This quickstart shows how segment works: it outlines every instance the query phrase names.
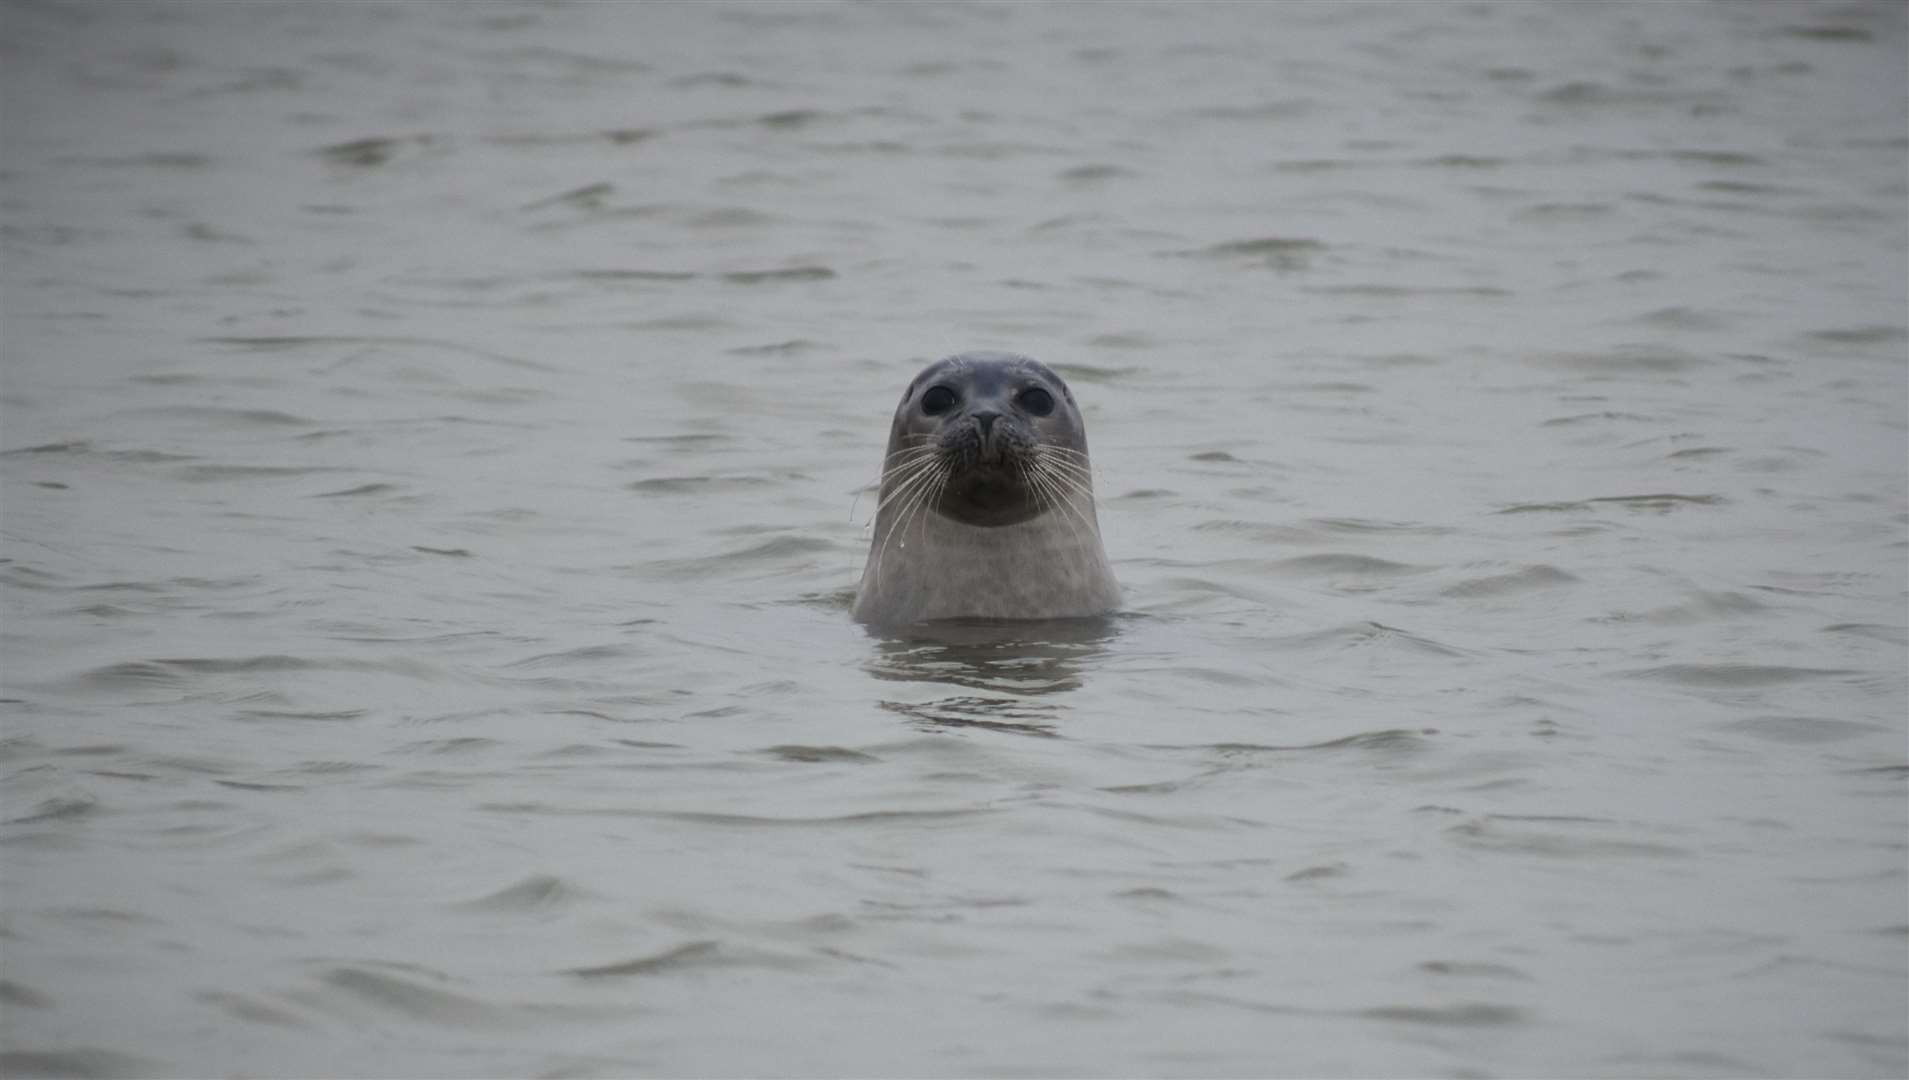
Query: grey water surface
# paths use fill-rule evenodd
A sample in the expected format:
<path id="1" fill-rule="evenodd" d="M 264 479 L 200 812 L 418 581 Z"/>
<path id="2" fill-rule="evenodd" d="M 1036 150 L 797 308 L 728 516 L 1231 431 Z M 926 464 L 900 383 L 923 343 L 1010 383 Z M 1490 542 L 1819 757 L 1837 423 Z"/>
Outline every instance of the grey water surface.
<path id="1" fill-rule="evenodd" d="M 9 1075 L 1901 1076 L 1909 1067 L 1909 57 L 1904 4 L 197 4 L 20 2 L 0 7 L 1 527 L 0 1070 Z M 969 347 L 1023 350 L 1063 371 L 1087 412 L 1104 536 L 1128 601 L 1107 621 L 871 632 L 848 619 L 890 410 L 918 365 Z"/>

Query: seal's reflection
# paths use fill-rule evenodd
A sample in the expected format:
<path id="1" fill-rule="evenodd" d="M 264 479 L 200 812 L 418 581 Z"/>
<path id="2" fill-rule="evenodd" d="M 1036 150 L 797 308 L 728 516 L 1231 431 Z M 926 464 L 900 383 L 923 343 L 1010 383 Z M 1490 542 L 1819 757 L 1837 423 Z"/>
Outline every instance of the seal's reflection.
<path id="1" fill-rule="evenodd" d="M 978 727 L 1052 737 L 1065 706 L 1036 699 L 1075 690 L 1082 684 L 1083 666 L 1107 652 L 1107 645 L 1119 632 L 1118 620 L 1109 617 L 1052 620 L 952 620 L 867 630 L 877 647 L 866 668 L 877 679 L 897 682 L 942 684 L 980 692 L 921 702 L 883 700 L 882 707 L 903 715 L 925 730 Z"/>

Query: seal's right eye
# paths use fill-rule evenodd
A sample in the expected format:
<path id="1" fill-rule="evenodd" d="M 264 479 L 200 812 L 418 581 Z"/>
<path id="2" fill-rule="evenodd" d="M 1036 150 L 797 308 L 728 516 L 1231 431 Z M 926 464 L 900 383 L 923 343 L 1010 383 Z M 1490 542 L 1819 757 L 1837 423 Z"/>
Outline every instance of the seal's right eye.
<path id="1" fill-rule="evenodd" d="M 956 401 L 956 395 L 949 387 L 937 385 L 930 388 L 921 396 L 921 410 L 928 415 L 938 415 L 946 412 L 953 407 Z"/>

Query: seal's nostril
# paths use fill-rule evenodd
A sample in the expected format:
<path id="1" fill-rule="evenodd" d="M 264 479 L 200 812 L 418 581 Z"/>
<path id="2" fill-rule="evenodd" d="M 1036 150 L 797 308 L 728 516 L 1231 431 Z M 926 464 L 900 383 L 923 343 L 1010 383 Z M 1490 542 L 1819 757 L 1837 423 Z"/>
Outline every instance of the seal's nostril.
<path id="1" fill-rule="evenodd" d="M 984 437 L 991 434 L 991 426 L 998 417 L 999 413 L 985 411 L 972 414 Z"/>

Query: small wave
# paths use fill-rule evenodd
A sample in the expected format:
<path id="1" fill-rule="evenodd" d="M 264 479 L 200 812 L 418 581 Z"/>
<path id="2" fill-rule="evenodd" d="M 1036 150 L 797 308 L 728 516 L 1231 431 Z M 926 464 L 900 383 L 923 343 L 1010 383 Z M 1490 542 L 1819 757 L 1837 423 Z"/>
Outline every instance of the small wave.
<path id="1" fill-rule="evenodd" d="M 835 271 L 827 267 L 810 265 L 779 269 L 725 272 L 719 276 L 723 281 L 733 284 L 747 285 L 799 281 L 833 280 L 837 275 Z"/>
<path id="2" fill-rule="evenodd" d="M 1835 346 L 1854 346 L 1892 344 L 1909 339 L 1909 328 L 1897 325 L 1867 325 L 1854 327 L 1817 330 L 1806 335 L 1808 340 L 1821 344 Z"/>
<path id="3" fill-rule="evenodd" d="M 1380 647 L 1401 648 L 1428 655 L 1444 657 L 1462 657 L 1467 655 L 1464 651 L 1429 638 L 1375 622 L 1363 621 L 1295 635 L 1261 639 L 1261 646 L 1294 651 L 1312 651 L 1329 648 L 1344 649 Z"/>
<path id="4" fill-rule="evenodd" d="M 1524 971 L 1510 965 L 1490 962 L 1441 961 L 1426 961 L 1418 965 L 1419 969 L 1433 975 L 1460 978 L 1481 978 L 1532 981 L 1532 976 Z"/>
<path id="5" fill-rule="evenodd" d="M 716 957 L 719 943 L 713 940 L 701 940 L 687 943 L 661 953 L 613 963 L 565 969 L 562 973 L 585 978 L 617 977 L 654 974 L 671 970 L 702 965 Z"/>
<path id="6" fill-rule="evenodd" d="M 1481 1003 L 1467 1003 L 1445 1006 L 1384 1006 L 1360 1010 L 1357 1015 L 1368 1019 L 1407 1023 L 1454 1027 L 1504 1026 L 1525 1023 L 1527 1018 L 1523 1010 L 1514 1007 Z"/>
<path id="7" fill-rule="evenodd" d="M 1450 297 L 1488 299 L 1509 297 L 1513 293 L 1503 288 L 1484 286 L 1400 285 L 1385 283 L 1368 283 L 1310 288 L 1304 291 L 1327 296 L 1378 299 L 1397 299 Z"/>
<path id="8" fill-rule="evenodd" d="M 196 171 L 204 170 L 212 164 L 213 160 L 210 156 L 202 153 L 173 151 L 156 151 L 129 155 L 67 158 L 62 161 L 100 168 L 148 168 L 165 170 Z"/>
<path id="9" fill-rule="evenodd" d="M 1310 525 L 1330 532 L 1354 535 L 1387 534 L 1422 536 L 1434 536 L 1447 535 L 1453 532 L 1452 528 L 1417 523 L 1358 518 L 1316 518 L 1308 520 Z"/>
<path id="10" fill-rule="evenodd" d="M 694 272 L 647 269 L 591 269 L 574 271 L 570 276 L 582 280 L 594 282 L 681 282 L 695 280 L 702 276 Z"/>
<path id="11" fill-rule="evenodd" d="M 45 1009 L 53 1007 L 54 1003 L 53 999 L 19 983 L 9 980 L 0 980 L 0 1004 L 12 1008 L 24 1008 Z"/>
<path id="12" fill-rule="evenodd" d="M 614 185 L 608 182 L 595 182 L 524 204 L 521 209 L 527 211 L 536 210 L 552 206 L 565 205 L 587 210 L 595 210 L 603 207 L 605 199 L 615 191 Z"/>
<path id="13" fill-rule="evenodd" d="M 241 710 L 236 715 L 242 718 L 254 720 L 288 720 L 326 722 L 334 722 L 360 719 L 370 714 L 368 709 L 348 709 L 333 711 L 257 710 Z"/>
<path id="14" fill-rule="evenodd" d="M 745 356 L 785 356 L 809 353 L 824 348 L 823 344 L 807 339 L 791 339 L 784 341 L 760 345 L 735 347 L 725 350 L 728 355 Z"/>
<path id="15" fill-rule="evenodd" d="M 836 762 L 871 763 L 881 760 L 875 756 L 844 747 L 786 744 L 764 748 L 759 753 L 784 761 L 805 763 Z"/>
<path id="16" fill-rule="evenodd" d="M 481 803 L 476 809 L 491 813 L 569 817 L 637 818 L 744 829 L 779 827 L 784 828 L 822 828 L 880 826 L 901 823 L 929 823 L 959 820 L 990 815 L 998 812 L 994 807 L 984 806 L 942 809 L 869 811 L 837 815 L 794 817 L 693 810 L 671 810 L 629 806 L 558 806 L 543 802 L 518 802 L 514 803 Z"/>
<path id="17" fill-rule="evenodd" d="M 1480 818 L 1446 828 L 1445 833 L 1463 846 L 1502 853 L 1598 861 L 1612 857 L 1687 858 L 1691 852 L 1678 847 L 1651 841 L 1601 835 L 1585 835 L 1567 828 L 1508 827 L 1503 820 L 1489 820 Z M 1609 826 L 1601 822 L 1572 822 L 1566 819 L 1548 819 L 1543 824 L 1555 826 L 1583 825 L 1604 828 Z"/>
<path id="18" fill-rule="evenodd" d="M 454 904 L 453 907 L 469 910 L 514 913 L 549 910 L 572 906 L 590 897 L 588 893 L 554 875 L 539 874 L 529 876 L 513 884 L 479 898 Z"/>
<path id="19" fill-rule="evenodd" d="M 1246 261 L 1277 270 L 1288 271 L 1302 270 L 1309 267 L 1313 259 L 1326 250 L 1324 242 L 1308 238 L 1282 237 L 1262 237 L 1216 243 L 1201 248 L 1176 252 L 1179 256 L 1219 261 Z"/>
<path id="20" fill-rule="evenodd" d="M 352 168 L 374 168 L 386 164 L 401 154 L 432 146 L 438 141 L 430 134 L 405 136 L 368 137 L 324 146 L 315 151 L 317 155 L 333 165 Z"/>
<path id="21" fill-rule="evenodd" d="M 1110 384 L 1139 373 L 1144 369 L 1138 366 L 1116 367 L 1099 366 L 1077 363 L 1058 362 L 1052 365 L 1054 370 L 1070 381 L 1100 385 Z"/>
<path id="22" fill-rule="evenodd" d="M 461 736 L 438 739 L 423 740 L 406 743 L 394 748 L 395 752 L 402 754 L 420 754 L 439 755 L 469 753 L 491 750 L 503 745 L 499 740 L 475 736 Z"/>
<path id="23" fill-rule="evenodd" d="M 1477 170 L 1484 170 L 1500 168 L 1510 163 L 1509 159 L 1494 156 L 1449 154 L 1419 160 L 1413 164 L 1426 167 Z"/>
<path id="24" fill-rule="evenodd" d="M 280 654 L 268 654 L 247 657 L 181 658 L 123 661 L 88 670 L 75 677 L 76 682 L 110 688 L 142 687 L 158 684 L 181 684 L 193 676 L 311 671 L 350 671 L 387 673 L 426 679 L 436 678 L 441 673 L 415 661 L 399 660 L 313 659 Z"/>
<path id="25" fill-rule="evenodd" d="M 1781 33 L 1791 37 L 1812 41 L 1838 43 L 1866 43 L 1874 40 L 1874 35 L 1866 28 L 1851 25 L 1821 24 L 1817 25 L 1793 25 L 1782 28 Z"/>
<path id="26" fill-rule="evenodd" d="M 1703 356 L 1668 348 L 1622 347 L 1603 352 L 1551 353 L 1537 358 L 1542 362 L 1554 367 L 1598 373 L 1634 373 L 1667 374 L 1686 372 L 1708 365 L 1712 362 Z"/>
<path id="27" fill-rule="evenodd" d="M 32 808 L 30 812 L 21 816 L 7 819 L 6 824 L 14 825 L 69 820 L 90 816 L 99 811 L 98 799 L 88 794 L 79 794 L 67 796 L 58 796 L 42 800 Z"/>
<path id="28" fill-rule="evenodd" d="M 1728 502 L 1722 496 L 1706 494 L 1695 495 L 1671 493 L 1656 493 L 1637 495 L 1597 497 L 1574 501 L 1517 504 L 1498 510 L 1498 514 L 1541 513 L 1565 513 L 1591 510 L 1600 505 L 1612 505 L 1630 509 L 1666 512 L 1686 506 L 1718 506 Z"/>
<path id="29" fill-rule="evenodd" d="M 82 1078 L 149 1077 L 173 1074 L 174 1070 L 154 1060 L 104 1049 L 82 1047 L 58 1050 L 12 1050 L 0 1052 L 0 1076 L 13 1077 Z"/>
<path id="30" fill-rule="evenodd" d="M 1638 90 L 1614 87 L 1604 83 L 1590 80 L 1575 80 L 1558 85 L 1537 94 L 1534 99 L 1545 105 L 1574 108 L 1692 106 L 1699 100 L 1692 96 L 1659 90 Z"/>
<path id="31" fill-rule="evenodd" d="M 83 440 L 40 447 L 32 447 L 8 453 L 58 453 L 71 454 L 77 457 L 89 457 L 116 463 L 135 464 L 163 464 L 195 460 L 195 455 L 144 449 L 101 450 L 89 441 Z"/>
<path id="32" fill-rule="evenodd" d="M 654 128 L 622 127 L 580 131 L 508 132 L 483 135 L 480 141 L 492 145 L 510 147 L 542 147 L 585 144 L 607 142 L 617 146 L 626 146 L 660 137 L 664 133 Z"/>
<path id="33" fill-rule="evenodd" d="M 1642 325 L 1664 329 L 1684 331 L 1711 331 L 1725 329 L 1730 325 L 1729 320 L 1721 315 L 1684 306 L 1670 306 L 1652 310 L 1636 317 L 1633 321 Z"/>
<path id="34" fill-rule="evenodd" d="M 176 474 L 180 479 L 194 483 L 222 483 L 238 481 L 287 479 L 340 471 L 337 467 L 317 466 L 271 466 L 207 464 L 180 467 Z"/>
<path id="35" fill-rule="evenodd" d="M 266 792 L 275 791 L 302 791 L 307 790 L 303 785 L 280 784 L 214 779 L 213 783 L 228 788 L 238 790 Z"/>
<path id="36" fill-rule="evenodd" d="M 541 363 L 447 340 L 413 336 L 325 335 L 266 335 L 232 336 L 228 335 L 197 339 L 204 343 L 263 353 L 272 353 L 312 349 L 331 352 L 368 347 L 387 347 L 396 349 L 417 348 L 440 350 L 530 370 L 554 373 L 557 369 Z M 464 418 L 445 417 L 448 422 Z"/>
<path id="37" fill-rule="evenodd" d="M 635 654 L 629 647 L 618 645 L 591 645 L 555 652 L 539 654 L 506 663 L 505 668 L 536 668 L 565 665 L 575 663 L 593 663 L 607 661 L 622 662 Z"/>
<path id="38" fill-rule="evenodd" d="M 1823 627 L 1825 633 L 1838 633 L 1870 638 L 1892 644 L 1909 645 L 1909 628 L 1899 625 L 1848 623 L 1842 623 Z"/>
<path id="39" fill-rule="evenodd" d="M 305 1020 L 292 1011 L 253 996 L 224 991 L 203 991 L 195 995 L 195 999 L 218 1008 L 235 1019 L 247 1022 L 285 1028 L 298 1028 L 308 1026 Z"/>
<path id="40" fill-rule="evenodd" d="M 1611 617 L 1612 621 L 1635 619 L 1663 625 L 1682 625 L 1719 619 L 1734 618 L 1755 615 L 1768 610 L 1769 606 L 1745 594 L 1725 591 L 1713 592 L 1699 590 L 1694 592 L 1683 602 L 1634 615 L 1622 614 Z"/>
<path id="41" fill-rule="evenodd" d="M 1309 98 L 1290 98 L 1247 104 L 1220 104 L 1195 107 L 1178 111 L 1178 115 L 1198 119 L 1244 122 L 1280 121 L 1300 118 L 1314 113 L 1319 107 L 1319 101 Z"/>
<path id="42" fill-rule="evenodd" d="M 1056 174 L 1059 179 L 1072 184 L 1095 184 L 1111 180 L 1132 178 L 1139 175 L 1132 170 L 1118 165 L 1096 163 L 1067 168 Z"/>
<path id="43" fill-rule="evenodd" d="M 321 980 L 325 987 L 360 1003 L 374 1006 L 381 1012 L 393 1013 L 416 1021 L 455 1027 L 484 1028 L 507 1023 L 510 1018 L 508 1011 L 473 998 L 382 971 L 360 966 L 341 966 L 326 972 Z"/>
<path id="44" fill-rule="evenodd" d="M 1365 555 L 1348 553 L 1320 553 L 1279 560 L 1269 564 L 1269 568 L 1282 572 L 1306 576 L 1398 576 L 1425 572 L 1429 568 Z"/>
<path id="45" fill-rule="evenodd" d="M 1539 427 L 1552 428 L 1613 421 L 1647 423 L 1657 423 L 1659 418 L 1633 413 L 1607 410 L 1550 418 L 1540 423 Z"/>
<path id="46" fill-rule="evenodd" d="M 1285 875 L 1284 880 L 1297 883 L 1301 882 L 1342 878 L 1348 876 L 1351 868 L 1343 862 L 1333 862 L 1303 868 Z"/>
<path id="47" fill-rule="evenodd" d="M 1195 750 L 1215 752 L 1227 756 L 1261 753 L 1293 753 L 1354 750 L 1399 754 L 1418 754 L 1429 749 L 1427 737 L 1438 734 L 1437 729 L 1380 729 L 1313 743 L 1287 745 L 1231 742 L 1206 744 L 1155 744 L 1149 748 L 1165 750 Z"/>
<path id="48" fill-rule="evenodd" d="M 1537 224 L 1595 222 L 1608 217 L 1616 212 L 1616 207 L 1607 203 L 1578 203 L 1552 202 L 1540 204 L 1522 209 L 1511 215 L 1514 221 Z"/>
<path id="49" fill-rule="evenodd" d="M 836 550 L 836 545 L 830 541 L 808 536 L 786 535 L 773 538 L 735 551 L 699 558 L 660 560 L 639 564 L 644 569 L 672 578 L 690 578 L 709 577 L 767 563 L 786 563 Z"/>
<path id="50" fill-rule="evenodd" d="M 1580 580 L 1570 573 L 1548 565 L 1537 564 L 1511 572 L 1469 579 L 1440 590 L 1441 595 L 1460 598 L 1489 597 L 1576 584 Z"/>
<path id="51" fill-rule="evenodd" d="M 700 475 L 689 476 L 656 477 L 630 482 L 624 488 L 641 494 L 711 494 L 726 491 L 749 490 L 772 486 L 782 481 L 767 476 L 755 475 L 734 475 L 726 476 Z"/>
<path id="52" fill-rule="evenodd" d="M 1217 533 L 1245 538 L 1258 543 L 1275 544 L 1318 544 L 1323 538 L 1316 532 L 1307 528 L 1273 524 L 1245 520 L 1219 519 L 1199 522 L 1191 526 L 1192 531 Z"/>
<path id="53" fill-rule="evenodd" d="M 1890 729 L 1873 724 L 1829 718 L 1794 716 L 1762 716 L 1738 720 L 1724 725 L 1724 729 L 1769 741 L 1798 744 L 1820 744 L 1888 733 Z"/>
<path id="54" fill-rule="evenodd" d="M 1852 670 L 1735 663 L 1691 664 L 1662 665 L 1623 673 L 1629 677 L 1704 688 L 1749 688 L 1780 685 L 1856 675 Z"/>
<path id="55" fill-rule="evenodd" d="M 70 440 L 60 442 L 21 447 L 0 451 L 0 456 L 48 454 L 77 454 L 91 451 L 93 444 L 88 440 Z"/>

